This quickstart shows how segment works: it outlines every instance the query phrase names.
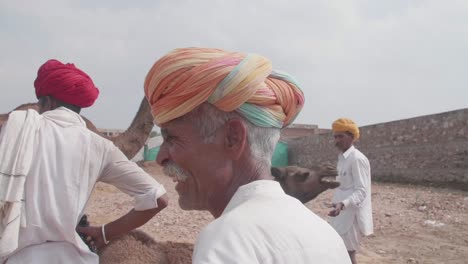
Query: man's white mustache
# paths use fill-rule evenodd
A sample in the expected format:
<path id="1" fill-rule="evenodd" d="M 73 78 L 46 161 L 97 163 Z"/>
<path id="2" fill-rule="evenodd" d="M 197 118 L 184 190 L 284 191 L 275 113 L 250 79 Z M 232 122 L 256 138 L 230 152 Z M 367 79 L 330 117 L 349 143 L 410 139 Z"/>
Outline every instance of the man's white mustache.
<path id="1" fill-rule="evenodd" d="M 163 171 L 167 176 L 174 177 L 176 180 L 181 181 L 185 181 L 190 174 L 185 170 L 173 162 L 170 162 L 164 166 Z"/>

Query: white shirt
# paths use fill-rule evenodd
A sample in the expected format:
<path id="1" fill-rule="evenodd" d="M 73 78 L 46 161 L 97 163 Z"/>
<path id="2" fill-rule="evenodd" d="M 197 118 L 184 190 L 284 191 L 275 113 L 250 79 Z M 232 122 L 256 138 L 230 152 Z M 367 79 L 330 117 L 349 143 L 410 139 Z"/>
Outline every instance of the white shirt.
<path id="1" fill-rule="evenodd" d="M 333 197 L 333 203 L 343 202 L 345 207 L 338 216 L 331 218 L 331 224 L 337 231 L 341 235 L 345 234 L 354 223 L 356 221 L 363 235 L 367 236 L 373 233 L 372 203 L 371 202 L 371 172 L 369 162 L 365 155 L 353 146 L 338 156 L 338 162 L 337 166 L 338 172 L 337 180 L 341 184 L 335 191 Z"/>
<path id="2" fill-rule="evenodd" d="M 84 121 L 79 115 L 65 108 L 60 108 L 43 113 L 35 140 L 33 161 L 25 182 L 25 205 L 27 220 L 27 226 L 20 229 L 18 250 L 9 258 L 8 263 L 98 263 L 98 256 L 90 251 L 74 230 L 82 215 L 92 191 L 97 181 L 109 183 L 135 198 L 135 210 L 145 210 L 157 207 L 157 199 L 166 192 L 164 187 L 157 182 L 134 163 L 128 160 L 120 150 L 110 141 L 87 129 Z"/>
<path id="3" fill-rule="evenodd" d="M 195 246 L 192 263 L 197 264 L 227 264 L 240 263 L 244 264 L 255 263 L 281 263 L 308 264 L 312 263 L 319 264 L 342 264 L 351 263 L 342 239 L 331 226 L 304 206 L 299 200 L 285 194 L 278 182 L 270 180 L 258 180 L 240 187 L 232 198 L 221 216 L 204 228 L 198 237 Z"/>

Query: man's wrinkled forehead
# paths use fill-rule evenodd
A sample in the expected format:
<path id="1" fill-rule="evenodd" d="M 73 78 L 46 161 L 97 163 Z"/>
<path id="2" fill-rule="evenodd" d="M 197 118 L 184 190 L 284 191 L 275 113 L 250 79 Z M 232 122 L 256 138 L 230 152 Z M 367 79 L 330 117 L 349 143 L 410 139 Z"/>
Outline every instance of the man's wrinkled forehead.
<path id="1" fill-rule="evenodd" d="M 189 131 L 186 130 L 190 128 L 187 126 L 191 124 L 188 120 L 184 118 L 185 115 L 183 116 L 175 119 L 160 125 L 160 129 L 162 137 L 176 133 L 180 133 L 178 134 L 184 133 Z"/>

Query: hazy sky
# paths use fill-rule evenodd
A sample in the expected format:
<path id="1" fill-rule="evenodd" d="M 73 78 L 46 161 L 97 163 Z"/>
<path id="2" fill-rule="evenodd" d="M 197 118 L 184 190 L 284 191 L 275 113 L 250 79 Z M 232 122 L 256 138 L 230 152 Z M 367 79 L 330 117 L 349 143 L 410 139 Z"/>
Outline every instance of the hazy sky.
<path id="1" fill-rule="evenodd" d="M 327 129 L 334 119 L 344 116 L 352 118 L 360 125 L 373 124 L 468 107 L 468 0 L 389 0 L 385 1 L 367 0 L 356 1 L 310 0 L 266 0 L 196 1 L 184 0 L 136 1 L 110 0 L 104 1 L 40 0 L 0 0 L 0 113 L 7 112 L 20 104 L 35 101 L 33 83 L 39 66 L 48 59 L 55 58 L 64 62 L 72 62 L 91 76 L 101 92 L 95 106 L 82 112 L 99 127 L 112 128 L 127 128 L 143 96 L 143 81 L 149 69 L 158 58 L 174 48 L 193 46 L 222 48 L 227 50 L 259 53 L 271 59 L 275 68 L 292 74 L 301 84 L 306 97 L 306 106 L 295 123 L 317 124 Z"/>

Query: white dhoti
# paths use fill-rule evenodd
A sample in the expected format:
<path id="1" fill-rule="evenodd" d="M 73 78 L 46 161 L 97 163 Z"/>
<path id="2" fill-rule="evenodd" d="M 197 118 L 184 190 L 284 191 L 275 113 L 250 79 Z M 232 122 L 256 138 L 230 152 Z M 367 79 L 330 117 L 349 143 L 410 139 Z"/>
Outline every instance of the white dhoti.
<path id="1" fill-rule="evenodd" d="M 341 214 L 331 219 L 330 224 L 334 227 L 337 232 L 342 238 L 348 251 L 354 251 L 359 249 L 359 244 L 363 235 L 363 233 L 359 226 L 359 221 L 357 221 L 357 212 L 355 208 L 349 208 L 339 212 Z"/>
<path id="2" fill-rule="evenodd" d="M 353 222 L 355 223 L 349 229 L 346 233 L 340 235 L 342 238 L 348 251 L 354 251 L 358 250 L 360 246 L 360 242 L 363 236 L 362 232 L 361 231 L 357 222 Z"/>

